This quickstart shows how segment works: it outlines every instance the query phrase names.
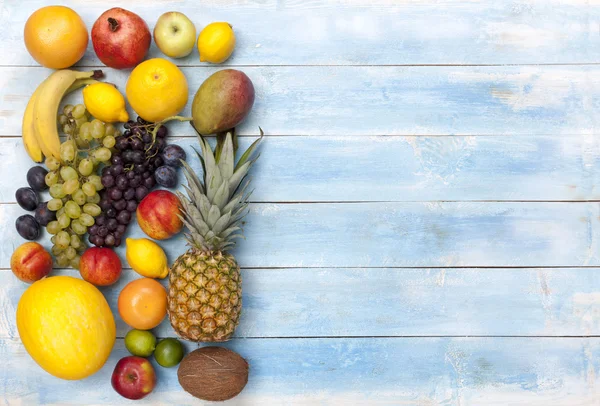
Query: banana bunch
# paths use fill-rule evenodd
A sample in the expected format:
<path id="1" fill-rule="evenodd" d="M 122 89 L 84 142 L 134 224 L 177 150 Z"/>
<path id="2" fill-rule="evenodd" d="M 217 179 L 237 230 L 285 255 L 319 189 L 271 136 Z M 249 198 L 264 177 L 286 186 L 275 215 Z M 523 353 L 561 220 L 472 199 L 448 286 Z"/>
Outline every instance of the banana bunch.
<path id="1" fill-rule="evenodd" d="M 57 116 L 60 103 L 62 99 L 66 94 L 92 83 L 95 83 L 97 78 L 102 76 L 102 71 L 89 71 L 83 72 L 65 69 L 54 72 L 39 85 L 29 100 L 23 118 L 22 133 L 25 149 L 34 162 L 42 162 L 43 158 L 52 156 L 60 160 L 60 142 L 57 125 Z"/>

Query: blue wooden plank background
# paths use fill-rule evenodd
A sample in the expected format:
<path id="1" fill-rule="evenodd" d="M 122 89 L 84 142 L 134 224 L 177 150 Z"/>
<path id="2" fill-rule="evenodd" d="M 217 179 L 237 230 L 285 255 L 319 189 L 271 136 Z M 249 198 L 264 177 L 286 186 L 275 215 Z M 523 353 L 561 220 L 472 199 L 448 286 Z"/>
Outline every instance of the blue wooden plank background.
<path id="1" fill-rule="evenodd" d="M 184 11 L 199 27 L 218 20 L 232 22 L 238 39 L 235 55 L 224 64 L 245 71 L 254 82 L 258 96 L 250 118 L 239 128 L 242 148 L 257 138 L 259 125 L 267 132 L 261 158 L 252 174 L 255 186 L 246 236 L 235 252 L 244 271 L 244 313 L 233 340 L 225 344 L 250 360 L 251 372 L 247 389 L 229 404 L 544 405 L 600 405 L 600 215 L 598 113 L 600 102 L 600 2 L 584 0 L 424 1 L 396 0 L 239 0 L 111 2 L 66 0 L 90 26 L 103 10 L 118 5 L 139 13 L 152 28 L 159 15 L 170 10 Z M 43 372 L 25 352 L 15 327 L 15 308 L 26 285 L 15 279 L 8 266 L 11 253 L 23 241 L 14 230 L 14 219 L 24 212 L 15 203 L 14 190 L 26 184 L 24 174 L 30 165 L 20 138 L 21 118 L 29 96 L 50 71 L 37 65 L 23 47 L 22 28 L 28 16 L 46 1 L 0 1 L 0 266 L 0 398 L 3 404 L 128 404 L 110 388 L 109 377 L 117 360 L 126 354 L 122 338 L 128 330 L 116 311 L 118 341 L 109 361 L 97 375 L 79 382 L 60 381 Z M 176 370 L 158 368 L 158 389 L 139 404 L 199 404 L 177 384 Z M 178 62 L 194 91 L 217 67 L 199 63 L 196 53 Z M 190 152 L 196 142 L 188 124 L 171 124 L 171 140 Z M 119 290 L 138 275 L 128 268 L 117 285 L 101 289 L 114 310 Z M 104 69 L 108 80 L 123 89 L 129 72 Z M 180 238 L 163 244 L 171 261 L 181 253 Z M 79 67 L 100 67 L 90 45 Z M 174 335 L 167 321 L 155 330 L 160 338 Z M 130 236 L 142 236 L 138 226 L 131 226 Z M 77 275 L 76 271 L 56 269 L 57 274 Z M 150 57 L 162 56 L 153 44 Z M 75 93 L 66 102 L 81 101 Z"/>

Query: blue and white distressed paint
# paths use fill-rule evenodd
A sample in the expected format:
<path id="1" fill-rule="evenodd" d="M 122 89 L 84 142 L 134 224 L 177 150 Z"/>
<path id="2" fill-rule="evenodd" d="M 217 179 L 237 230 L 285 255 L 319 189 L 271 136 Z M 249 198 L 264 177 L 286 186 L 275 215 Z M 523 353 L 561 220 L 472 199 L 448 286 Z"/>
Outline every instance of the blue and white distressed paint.
<path id="1" fill-rule="evenodd" d="M 600 401 L 600 245 L 598 108 L 600 104 L 600 2 L 593 0 L 437 0 L 286 0 L 122 1 L 113 4 L 139 13 L 152 28 L 160 13 L 176 9 L 188 15 L 200 28 L 212 21 L 229 21 L 235 28 L 238 41 L 235 53 L 225 65 L 245 71 L 255 83 L 257 98 L 252 114 L 239 129 L 242 148 L 255 139 L 260 125 L 268 134 L 252 176 L 255 188 L 246 228 L 246 238 L 235 251 L 244 275 L 244 313 L 234 339 L 225 345 L 238 351 L 251 365 L 250 380 L 244 392 L 228 404 L 305 405 L 598 405 Z M 14 312 L 26 285 L 13 277 L 8 264 L 14 248 L 24 242 L 14 231 L 15 218 L 24 213 L 15 202 L 14 191 L 24 184 L 29 162 L 20 139 L 22 114 L 31 93 L 50 71 L 37 65 L 22 46 L 22 26 L 30 14 L 46 2 L 5 0 L 0 6 L 0 326 L 0 399 L 3 404 L 125 404 L 108 383 L 116 360 L 126 355 L 122 338 L 128 330 L 115 309 L 119 290 L 138 275 L 128 268 L 115 286 L 101 289 L 115 313 L 118 340 L 111 358 L 99 373 L 78 383 L 58 380 L 45 373 L 29 357 L 19 341 Z M 177 383 L 176 370 L 157 367 L 159 382 L 156 391 L 139 404 L 199 404 Z M 195 53 L 178 61 L 193 92 L 217 67 L 200 64 Z M 80 13 L 89 28 L 112 1 L 63 1 Z M 193 156 L 194 134 L 188 124 L 171 124 L 171 139 Z M 106 79 L 123 89 L 129 72 L 105 68 Z M 178 237 L 163 243 L 170 260 L 182 253 L 182 239 Z M 82 69 L 100 66 L 91 46 L 79 65 Z M 154 332 L 160 337 L 173 336 L 173 329 L 164 321 Z M 131 226 L 130 236 L 142 237 L 139 227 Z M 162 56 L 153 43 L 149 57 Z M 57 274 L 78 275 L 74 270 L 55 270 Z M 200 172 L 200 164 L 191 158 L 191 166 Z M 65 101 L 80 102 L 77 93 Z M 40 242 L 49 247 L 46 235 Z"/>

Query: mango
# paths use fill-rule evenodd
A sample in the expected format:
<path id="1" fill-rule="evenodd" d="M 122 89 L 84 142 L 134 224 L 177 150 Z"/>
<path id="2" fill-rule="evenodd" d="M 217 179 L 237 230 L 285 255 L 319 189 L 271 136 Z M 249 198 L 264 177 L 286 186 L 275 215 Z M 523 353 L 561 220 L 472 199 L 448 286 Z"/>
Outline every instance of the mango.
<path id="1" fill-rule="evenodd" d="M 200 134 L 205 135 L 222 132 L 234 128 L 244 120 L 253 106 L 255 95 L 253 84 L 246 74 L 238 70 L 232 69 L 225 69 L 215 73 L 205 80 L 199 88 L 194 97 L 192 108 L 192 114 L 194 127 Z"/>

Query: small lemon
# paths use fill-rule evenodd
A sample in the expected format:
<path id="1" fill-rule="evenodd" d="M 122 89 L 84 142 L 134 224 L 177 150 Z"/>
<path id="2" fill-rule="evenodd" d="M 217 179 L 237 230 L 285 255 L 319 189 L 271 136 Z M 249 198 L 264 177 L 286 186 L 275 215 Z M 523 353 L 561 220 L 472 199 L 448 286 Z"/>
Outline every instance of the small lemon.
<path id="1" fill-rule="evenodd" d="M 144 238 L 136 239 L 126 238 L 126 258 L 132 269 L 141 275 L 150 278 L 165 278 L 168 274 L 169 270 L 166 255 L 160 246 L 151 240 Z"/>
<path id="2" fill-rule="evenodd" d="M 154 58 L 141 63 L 132 71 L 126 85 L 126 93 L 128 101 L 136 113 L 144 119 L 151 122 L 159 122 L 182 111 L 188 100 L 188 87 L 187 80 L 184 74 L 174 63 L 162 58 Z"/>
<path id="3" fill-rule="evenodd" d="M 236 39 L 231 25 L 225 22 L 215 22 L 206 26 L 199 35 L 198 40 L 198 48 L 201 62 L 222 63 L 230 57 L 235 47 Z"/>
<path id="4" fill-rule="evenodd" d="M 125 98 L 113 85 L 106 83 L 97 83 L 86 86 L 83 90 L 83 97 L 86 108 L 91 115 L 101 121 L 106 123 L 119 122 L 124 122 L 128 121 L 129 117 L 128 113 L 125 107 Z"/>

